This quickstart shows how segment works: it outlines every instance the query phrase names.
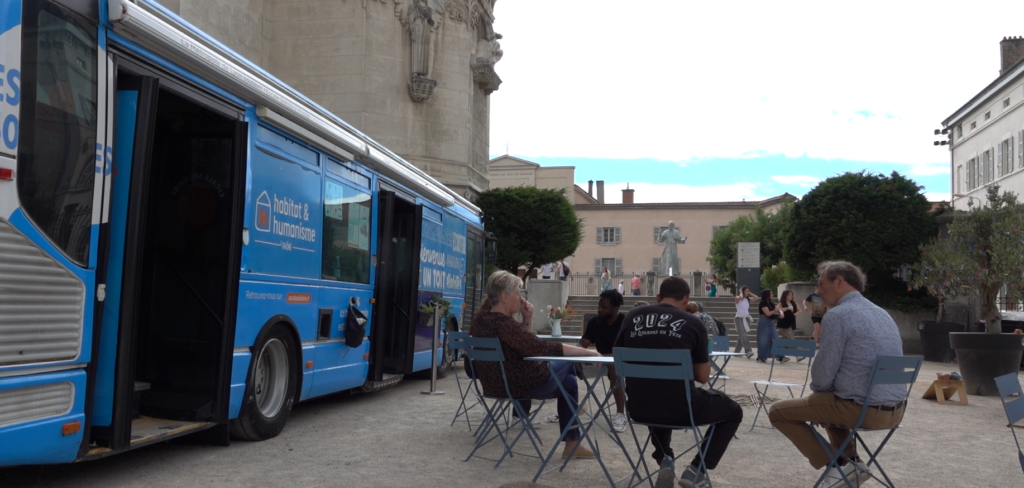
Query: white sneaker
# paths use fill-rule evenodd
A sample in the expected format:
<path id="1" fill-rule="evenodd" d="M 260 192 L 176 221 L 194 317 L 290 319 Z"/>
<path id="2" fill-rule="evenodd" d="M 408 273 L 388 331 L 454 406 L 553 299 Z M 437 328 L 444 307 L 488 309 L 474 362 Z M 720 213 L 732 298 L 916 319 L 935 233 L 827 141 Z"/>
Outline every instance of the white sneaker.
<path id="1" fill-rule="evenodd" d="M 820 486 L 827 488 L 835 488 L 848 487 L 840 472 L 833 468 L 827 468 L 828 470 Z M 842 467 L 842 471 L 850 481 L 850 482 L 854 488 L 860 487 L 856 473 L 856 466 L 850 462 L 847 465 Z"/>
<path id="2" fill-rule="evenodd" d="M 547 415 L 546 420 L 550 423 L 556 423 L 559 421 L 559 417 L 557 414 Z"/>
<path id="3" fill-rule="evenodd" d="M 626 428 L 626 420 L 623 413 L 616 413 L 613 418 L 612 425 L 613 429 L 617 432 L 625 432 Z"/>

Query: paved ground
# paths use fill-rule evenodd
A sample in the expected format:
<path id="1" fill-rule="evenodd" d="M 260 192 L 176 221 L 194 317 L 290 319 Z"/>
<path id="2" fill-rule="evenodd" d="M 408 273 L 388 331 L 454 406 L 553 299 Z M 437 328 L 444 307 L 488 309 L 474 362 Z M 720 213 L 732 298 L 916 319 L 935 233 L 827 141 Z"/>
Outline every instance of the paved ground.
<path id="1" fill-rule="evenodd" d="M 455 408 L 457 387 L 453 376 L 439 383 L 449 394 L 431 397 L 419 393 L 428 383 L 414 380 L 381 392 L 353 395 L 339 394 L 297 405 L 287 429 L 278 438 L 258 443 L 236 442 L 230 447 L 210 447 L 179 440 L 96 461 L 66 466 L 28 467 L 0 470 L 0 487 L 42 486 L 49 487 L 266 487 L 289 486 L 316 487 L 526 487 L 540 464 L 534 459 L 515 457 L 495 470 L 492 463 L 478 459 L 462 462 L 473 444 L 465 426 L 448 427 Z M 1024 477 L 1017 463 L 1015 447 L 998 398 L 971 397 L 969 406 L 943 406 L 920 397 L 937 372 L 949 372 L 955 365 L 925 363 L 902 427 L 884 450 L 884 463 L 897 487 L 964 486 L 1002 487 L 1024 486 Z M 744 423 L 713 478 L 718 487 L 811 487 L 816 473 L 780 433 L 766 428 L 749 432 L 755 409 L 746 406 Z M 572 461 L 563 473 L 554 472 L 541 478 L 540 485 L 552 487 L 587 487 L 608 485 L 595 461 Z M 731 394 L 753 392 L 746 380 L 766 378 L 769 367 L 739 357 L 727 367 L 732 379 L 726 390 Z M 605 436 L 601 441 L 606 461 L 614 476 L 625 476 L 629 471 L 624 457 Z M 804 365 L 792 362 L 779 366 L 782 379 L 803 381 Z M 544 423 L 539 432 L 548 445 L 557 437 L 557 425 Z M 676 448 L 682 445 L 683 434 L 677 434 Z"/>

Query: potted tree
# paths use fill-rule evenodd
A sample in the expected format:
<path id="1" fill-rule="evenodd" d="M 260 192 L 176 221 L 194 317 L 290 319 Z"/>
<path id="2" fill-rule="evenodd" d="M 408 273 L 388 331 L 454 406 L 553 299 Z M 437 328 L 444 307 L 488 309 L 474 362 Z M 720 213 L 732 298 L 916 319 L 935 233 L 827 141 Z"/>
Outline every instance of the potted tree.
<path id="1" fill-rule="evenodd" d="M 950 345 L 950 332 L 967 332 L 968 325 L 945 321 L 945 301 L 962 296 L 972 296 L 974 289 L 970 284 L 962 281 L 956 274 L 964 269 L 967 263 L 964 255 L 958 251 L 952 240 L 943 238 L 921 246 L 920 262 L 915 265 L 915 272 L 911 282 L 914 286 L 923 287 L 939 301 L 935 321 L 919 321 L 918 326 L 924 360 L 950 363 L 953 359 L 954 351 Z"/>
<path id="2" fill-rule="evenodd" d="M 974 296 L 979 298 L 985 326 L 985 333 L 965 332 L 950 332 L 950 345 L 955 350 L 968 393 L 986 396 L 998 395 L 994 381 L 994 377 L 1015 372 L 1019 369 L 1024 348 L 1021 336 L 1002 333 L 1000 312 L 997 299 L 1001 292 L 1007 300 L 1015 301 L 1024 297 L 1024 208 L 1013 193 L 999 193 L 999 187 L 994 185 L 987 190 L 987 203 L 957 214 L 950 226 L 948 239 L 934 241 L 922 248 L 922 261 L 917 265 L 915 282 L 919 285 L 930 286 L 929 290 L 942 300 L 956 296 Z"/>

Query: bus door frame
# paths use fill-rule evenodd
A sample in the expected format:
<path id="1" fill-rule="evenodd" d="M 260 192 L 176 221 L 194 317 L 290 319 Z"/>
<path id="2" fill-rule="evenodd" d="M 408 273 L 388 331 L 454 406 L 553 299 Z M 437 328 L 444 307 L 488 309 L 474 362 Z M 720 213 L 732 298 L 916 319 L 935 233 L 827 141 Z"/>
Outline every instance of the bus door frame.
<path id="1" fill-rule="evenodd" d="M 122 70 L 142 78 L 136 118 L 130 187 L 128 221 L 126 225 L 120 308 L 117 320 L 117 341 L 112 422 L 108 434 L 111 451 L 128 450 L 131 446 L 137 327 L 142 276 L 143 237 L 146 231 L 149 197 L 147 189 L 151 179 L 152 149 L 160 89 L 166 89 L 201 106 L 236 120 L 233 188 L 235 200 L 232 204 L 229 261 L 229 275 L 219 365 L 216 373 L 219 385 L 214 396 L 215 409 L 213 421 L 218 432 L 211 439 L 212 443 L 225 445 L 229 442 L 228 417 L 241 262 L 249 140 L 245 109 L 236 106 L 176 76 L 138 58 L 118 47 L 112 45 L 109 49 L 115 62 L 114 83 Z M 106 264 L 109 254 L 108 245 L 100 258 Z M 112 113 L 115 117 L 118 109 L 114 99 Z"/>
<path id="2" fill-rule="evenodd" d="M 422 222 L 422 205 L 417 204 L 414 198 L 396 188 L 381 182 L 378 197 L 379 224 L 377 246 L 378 257 L 377 262 L 375 295 L 376 301 L 373 311 L 373 319 L 370 337 L 371 343 L 371 358 L 368 381 L 382 381 L 384 374 L 412 374 L 415 343 L 417 308 L 417 299 L 420 277 L 420 263 L 419 252 L 421 244 Z M 393 311 L 387 302 L 387 291 L 393 284 L 395 271 L 394 267 L 396 256 L 393 255 L 394 248 L 391 244 L 395 208 L 398 198 L 414 207 L 414 221 L 410 246 L 412 279 L 410 289 L 405 292 L 410 294 L 408 315 L 409 325 L 406 334 L 406 348 L 402 371 L 385 373 L 384 356 L 386 350 L 385 329 L 391 327 Z"/>

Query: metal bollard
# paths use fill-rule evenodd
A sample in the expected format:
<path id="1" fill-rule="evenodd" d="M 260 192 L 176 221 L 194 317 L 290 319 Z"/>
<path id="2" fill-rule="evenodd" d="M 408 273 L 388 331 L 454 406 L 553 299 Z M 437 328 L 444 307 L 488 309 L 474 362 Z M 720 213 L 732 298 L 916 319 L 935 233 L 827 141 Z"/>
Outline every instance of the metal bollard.
<path id="1" fill-rule="evenodd" d="M 439 344 L 440 328 L 438 323 L 439 319 L 439 311 L 436 306 L 433 312 L 433 325 L 434 331 L 432 339 L 431 370 L 431 376 L 430 389 L 421 391 L 422 394 L 435 395 L 442 395 L 446 393 L 442 390 L 441 392 L 436 389 L 437 373 L 437 352 Z"/>

